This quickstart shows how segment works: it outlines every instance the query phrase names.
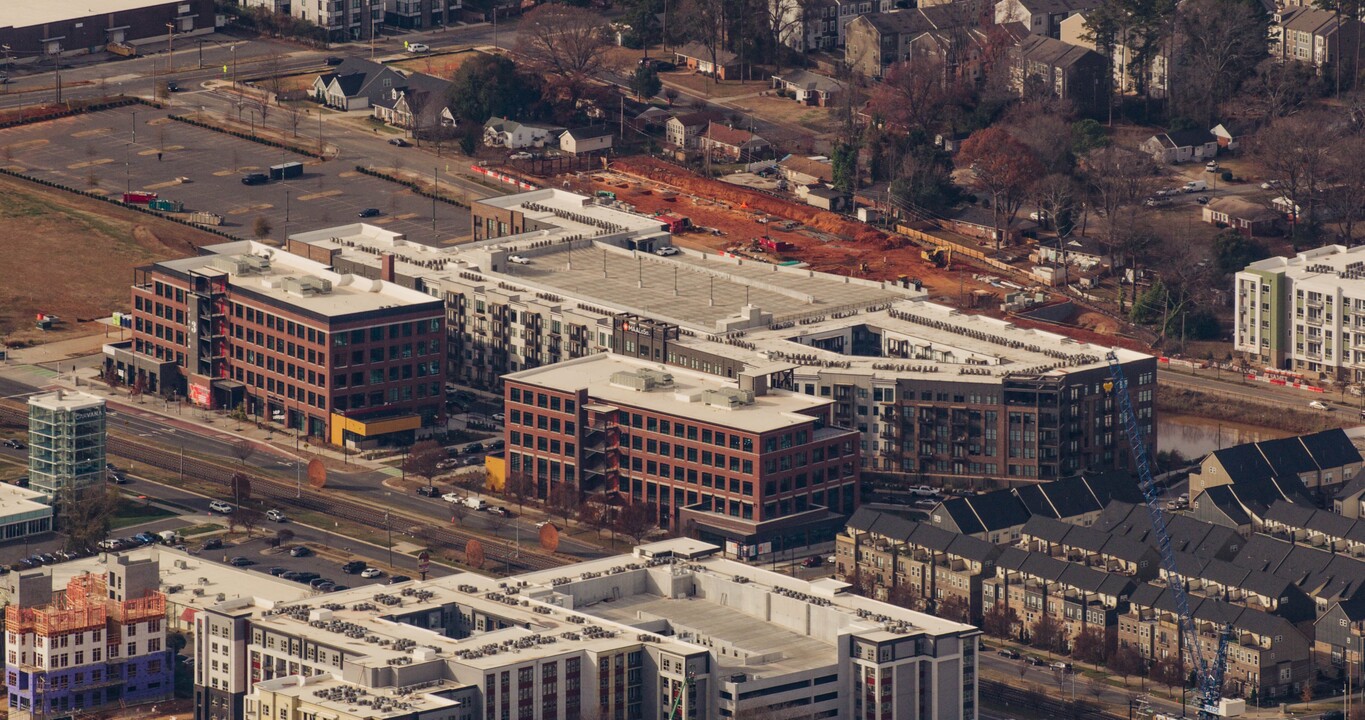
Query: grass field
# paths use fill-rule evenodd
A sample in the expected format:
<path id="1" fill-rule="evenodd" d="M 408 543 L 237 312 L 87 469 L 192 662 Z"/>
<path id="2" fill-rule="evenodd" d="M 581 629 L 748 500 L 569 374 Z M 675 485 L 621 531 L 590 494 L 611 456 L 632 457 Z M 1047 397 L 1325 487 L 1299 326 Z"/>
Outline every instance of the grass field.
<path id="1" fill-rule="evenodd" d="M 38 340 L 49 341 L 90 331 L 78 324 L 109 315 L 112 311 L 129 308 L 133 268 L 150 263 L 194 254 L 196 247 L 225 241 L 221 238 L 181 225 L 12 178 L 0 176 L 0 236 L 6 239 L 0 262 L 0 333 L 11 341 Z M 56 331 L 44 333 L 33 328 L 33 317 L 40 311 L 58 315 L 64 321 Z"/>
<path id="2" fill-rule="evenodd" d="M 140 502 L 125 498 L 121 498 L 116 507 L 112 523 L 114 529 L 124 528 L 175 516 L 172 512 L 154 506 L 144 505 Z"/>
<path id="3" fill-rule="evenodd" d="M 444 79 L 450 79 L 463 63 L 476 56 L 477 51 L 469 50 L 455 53 L 421 56 L 392 63 L 389 65 L 410 72 L 418 72 Z"/>

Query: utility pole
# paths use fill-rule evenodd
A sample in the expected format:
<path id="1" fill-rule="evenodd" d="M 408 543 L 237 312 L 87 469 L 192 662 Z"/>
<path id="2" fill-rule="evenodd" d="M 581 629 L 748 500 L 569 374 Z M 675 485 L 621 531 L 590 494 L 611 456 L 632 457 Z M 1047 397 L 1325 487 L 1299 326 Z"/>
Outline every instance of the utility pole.
<path id="1" fill-rule="evenodd" d="M 433 171 L 432 206 L 432 229 L 434 234 L 436 231 L 437 197 L 439 191 L 439 182 L 438 178 L 439 166 L 434 166 Z"/>
<path id="2" fill-rule="evenodd" d="M 5 69 L 4 82 L 2 83 L 5 87 L 4 93 L 7 95 L 8 93 L 9 75 L 11 71 L 11 63 L 10 56 L 11 48 L 9 44 L 0 45 L 0 50 L 3 50 L 5 58 Z"/>

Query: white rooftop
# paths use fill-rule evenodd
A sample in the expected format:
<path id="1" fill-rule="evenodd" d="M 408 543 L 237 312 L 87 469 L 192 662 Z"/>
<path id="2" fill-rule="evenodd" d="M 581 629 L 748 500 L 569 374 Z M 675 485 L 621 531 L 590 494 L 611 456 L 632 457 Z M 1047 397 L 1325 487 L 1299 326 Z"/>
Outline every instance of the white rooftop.
<path id="1" fill-rule="evenodd" d="M 105 406 L 105 402 L 103 398 L 83 392 L 58 390 L 54 392 L 30 396 L 28 401 L 29 405 L 55 411 L 71 411 Z"/>
<path id="2" fill-rule="evenodd" d="M 602 229 L 601 224 L 582 222 L 572 216 L 579 215 L 615 225 L 626 231 L 648 231 L 661 229 L 662 223 L 657 219 L 596 204 L 592 198 L 576 193 L 554 188 L 547 188 L 537 190 L 484 199 L 479 202 L 487 206 L 505 209 L 516 209 L 523 213 L 528 220 L 535 220 L 561 228 L 565 233 L 591 235 Z"/>
<path id="3" fill-rule="evenodd" d="M 431 693 L 443 689 L 439 684 L 429 685 L 420 692 L 401 692 L 396 688 L 363 688 L 328 673 L 312 676 L 292 675 L 258 682 L 254 685 L 258 690 L 267 691 L 294 698 L 333 712 L 354 716 L 361 714 L 368 720 L 380 720 L 388 717 L 409 716 L 415 712 L 422 712 L 454 707 L 460 703 Z M 451 682 L 448 689 L 459 687 L 459 683 Z"/>
<path id="4" fill-rule="evenodd" d="M 707 400 L 721 400 L 714 393 L 734 394 L 739 392 L 738 385 L 713 375 L 609 353 L 602 353 L 509 374 L 504 378 L 562 391 L 587 389 L 596 403 L 615 404 L 661 412 L 719 426 L 757 433 L 772 431 L 809 423 L 832 401 L 782 390 L 771 390 L 745 403 L 746 398 L 727 407 Z M 623 378 L 621 374 L 628 374 L 646 384 L 655 377 L 654 387 L 644 390 L 617 382 Z"/>
<path id="5" fill-rule="evenodd" d="M 330 317 L 336 317 L 401 306 L 440 303 L 439 299 L 396 284 L 351 274 L 334 273 L 327 265 L 253 241 L 241 241 L 202 248 L 211 254 L 163 262 L 158 265 L 169 270 L 211 276 L 227 276 L 231 285 L 310 312 Z"/>
<path id="6" fill-rule="evenodd" d="M 1365 245 L 1347 248 L 1341 245 L 1327 245 L 1304 251 L 1292 257 L 1278 256 L 1260 260 L 1247 266 L 1247 271 L 1265 271 L 1283 273 L 1297 282 L 1306 283 L 1319 282 L 1326 286 L 1338 286 L 1347 281 L 1365 290 Z"/>
<path id="7" fill-rule="evenodd" d="M 0 482 L 0 522 L 8 523 L 17 521 L 17 516 L 27 513 L 34 513 L 38 516 L 52 514 L 52 507 L 38 499 L 47 497 L 47 493 Z"/>
<path id="8" fill-rule="evenodd" d="M 6 0 L 0 3 L 0 26 L 25 27 L 85 18 L 93 16 L 172 4 L 171 0 L 42 0 Z"/>

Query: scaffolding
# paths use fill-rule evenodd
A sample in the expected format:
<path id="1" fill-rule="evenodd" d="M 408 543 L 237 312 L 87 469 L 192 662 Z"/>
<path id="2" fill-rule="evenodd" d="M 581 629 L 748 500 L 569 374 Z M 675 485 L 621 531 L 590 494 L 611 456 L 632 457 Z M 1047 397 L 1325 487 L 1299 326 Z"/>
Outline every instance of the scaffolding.
<path id="1" fill-rule="evenodd" d="M 40 608 L 25 608 L 10 606 L 6 608 L 6 630 L 11 633 L 33 632 L 41 637 L 104 628 L 109 620 L 119 624 L 134 623 L 164 617 L 166 609 L 165 595 L 152 590 L 141 597 L 123 601 L 108 599 L 107 581 L 103 574 L 86 573 L 72 577 L 65 591 L 54 595 L 52 602 Z"/>

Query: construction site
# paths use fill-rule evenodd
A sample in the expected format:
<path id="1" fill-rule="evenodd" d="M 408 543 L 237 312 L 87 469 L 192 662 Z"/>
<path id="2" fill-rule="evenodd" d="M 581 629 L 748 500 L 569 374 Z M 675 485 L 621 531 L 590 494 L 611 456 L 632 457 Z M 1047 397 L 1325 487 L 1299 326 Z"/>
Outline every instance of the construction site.
<path id="1" fill-rule="evenodd" d="M 156 560 L 128 561 L 121 557 L 108 574 L 85 573 L 71 578 L 64 589 L 53 591 L 50 567 L 11 575 L 11 595 L 16 601 L 5 609 L 8 655 L 7 679 L 10 717 L 36 720 L 69 715 L 74 709 L 89 710 L 170 699 L 174 693 L 173 660 L 165 640 L 166 597 L 157 588 L 159 575 Z"/>
<path id="2" fill-rule="evenodd" d="M 554 183 L 589 196 L 610 196 L 642 214 L 667 214 L 687 218 L 673 242 L 683 247 L 780 264 L 802 264 L 812 270 L 876 280 L 918 282 L 934 299 L 983 308 L 1009 291 L 980 278 L 990 274 L 948 256 L 926 257 L 921 246 L 906 237 L 834 213 L 720 181 L 701 178 L 671 164 L 644 156 L 616 160 L 609 170 L 558 176 Z"/>

